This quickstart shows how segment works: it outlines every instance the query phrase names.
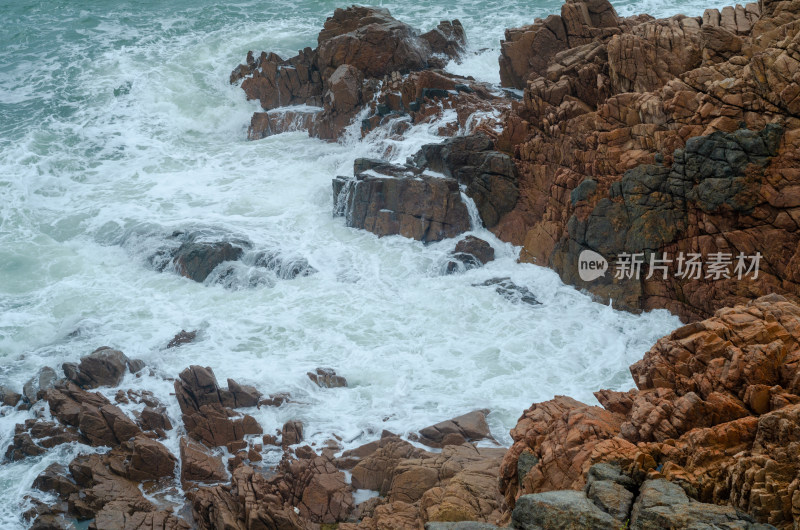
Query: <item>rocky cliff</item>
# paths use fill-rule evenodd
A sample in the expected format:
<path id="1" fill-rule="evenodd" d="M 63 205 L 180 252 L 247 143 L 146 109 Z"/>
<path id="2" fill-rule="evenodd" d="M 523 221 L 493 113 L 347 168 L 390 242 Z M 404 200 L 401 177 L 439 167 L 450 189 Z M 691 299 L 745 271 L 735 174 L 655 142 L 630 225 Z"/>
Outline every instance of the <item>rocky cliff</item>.
<path id="1" fill-rule="evenodd" d="M 774 291 L 795 298 L 800 292 L 800 205 L 799 142 L 800 2 L 772 1 L 708 11 L 701 17 L 676 16 L 658 21 L 646 15 L 621 19 L 605 0 L 565 2 L 560 13 L 525 27 L 507 30 L 500 61 L 503 83 L 524 90 L 524 99 L 507 114 L 498 148 L 513 153 L 519 174 L 520 198 L 513 212 L 503 218 L 494 231 L 502 238 L 524 247 L 520 259 L 556 269 L 564 280 L 630 311 L 665 307 L 689 321 L 709 316 L 718 308 Z M 604 278 L 585 282 L 578 275 L 578 257 L 583 250 L 595 251 L 612 263 L 633 254 L 643 263 L 640 278 L 615 274 L 613 263 Z M 725 275 L 682 274 L 676 258 L 697 255 L 704 260 L 717 255 L 727 263 Z M 742 279 L 734 272 L 737 256 L 751 256 L 760 255 L 759 275 Z M 667 274 L 651 266 L 651 260 L 672 260 Z"/>

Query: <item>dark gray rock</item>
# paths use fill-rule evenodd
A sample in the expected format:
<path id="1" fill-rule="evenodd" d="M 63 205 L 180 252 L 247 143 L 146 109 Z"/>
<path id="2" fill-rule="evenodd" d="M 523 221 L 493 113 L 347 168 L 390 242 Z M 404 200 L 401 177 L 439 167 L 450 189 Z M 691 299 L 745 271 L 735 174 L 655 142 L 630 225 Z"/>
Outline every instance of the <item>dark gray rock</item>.
<path id="1" fill-rule="evenodd" d="M 186 242 L 179 247 L 174 255 L 173 262 L 179 274 L 200 283 L 204 282 L 214 269 L 223 262 L 239 260 L 243 252 L 242 248 L 234 246 L 228 242 Z"/>
<path id="2" fill-rule="evenodd" d="M 531 305 L 540 305 L 534 294 L 526 287 L 517 285 L 508 278 L 494 278 L 474 286 L 494 286 L 497 293 L 510 301 L 525 303 Z"/>
<path id="3" fill-rule="evenodd" d="M 488 228 L 495 226 L 503 216 L 514 208 L 519 195 L 516 170 L 512 157 L 494 150 L 493 141 L 482 132 L 474 135 L 454 137 L 440 144 L 424 145 L 412 159 L 413 163 L 418 167 L 440 172 L 466 186 L 466 194 L 474 200 L 483 223 Z"/>
<path id="4" fill-rule="evenodd" d="M 625 520 L 630 512 L 634 499 L 634 494 L 619 483 L 608 480 L 595 480 L 587 486 L 585 491 L 588 498 L 596 505 L 604 511 L 616 519 L 621 520 Z"/>
<path id="5" fill-rule="evenodd" d="M 645 481 L 642 485 L 639 496 L 634 505 L 631 513 L 630 526 L 631 530 L 655 530 L 672 529 L 713 530 L 719 529 L 730 530 L 765 530 L 775 528 L 770 525 L 759 524 L 750 516 L 732 507 L 701 503 L 689 498 L 679 485 L 663 479 Z"/>
<path id="6" fill-rule="evenodd" d="M 524 479 L 533 467 L 537 465 L 540 459 L 534 455 L 530 450 L 525 450 L 519 455 L 517 463 L 517 474 L 520 487 L 522 486 Z"/>
<path id="7" fill-rule="evenodd" d="M 521 530 L 608 530 L 620 528 L 625 522 L 616 519 L 598 507 L 579 491 L 566 490 L 524 495 L 519 498 L 512 513 L 512 527 Z"/>
<path id="8" fill-rule="evenodd" d="M 172 338 L 169 342 L 167 346 L 168 349 L 177 347 L 194 342 L 197 336 L 197 330 L 189 331 L 182 330 Z"/>

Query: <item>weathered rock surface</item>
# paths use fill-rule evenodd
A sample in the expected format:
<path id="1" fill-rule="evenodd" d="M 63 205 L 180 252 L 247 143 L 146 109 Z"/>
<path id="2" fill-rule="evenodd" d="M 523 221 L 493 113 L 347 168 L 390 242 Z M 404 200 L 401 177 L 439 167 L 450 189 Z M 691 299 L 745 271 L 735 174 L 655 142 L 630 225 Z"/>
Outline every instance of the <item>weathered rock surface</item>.
<path id="1" fill-rule="evenodd" d="M 318 368 L 313 372 L 308 372 L 307 374 L 310 380 L 321 387 L 331 388 L 347 387 L 347 382 L 345 378 L 336 374 L 335 370 L 328 368 Z"/>
<path id="2" fill-rule="evenodd" d="M 797 524 L 796 494 L 800 465 L 795 457 L 800 426 L 800 306 L 772 294 L 745 305 L 722 309 L 711 319 L 684 326 L 661 340 L 631 369 L 637 389 L 626 392 L 599 391 L 595 394 L 603 407 L 586 405 L 562 396 L 528 408 L 511 434 L 515 442 L 505 457 L 501 471 L 501 488 L 510 507 L 524 495 L 555 490 L 585 489 L 610 514 L 619 520 L 620 491 L 606 482 L 616 482 L 633 492 L 647 479 L 631 512 L 631 528 L 688 527 L 693 520 L 728 528 L 751 528 L 755 520 L 788 529 Z M 617 462 L 622 472 L 594 466 L 602 462 Z"/>
<path id="3" fill-rule="evenodd" d="M 336 139 L 364 105 L 372 100 L 381 78 L 425 69 L 431 66 L 443 68 L 446 58 L 454 58 L 460 53 L 465 42 L 464 30 L 459 21 L 444 21 L 432 30 L 424 34 L 393 18 L 387 9 L 353 6 L 346 9 L 338 9 L 327 20 L 319 35 L 317 49 L 306 48 L 290 59 L 284 60 L 275 54 L 263 52 L 257 58 L 249 51 L 245 64 L 239 65 L 231 74 L 230 80 L 232 84 L 243 78 L 242 87 L 249 99 L 257 99 L 266 111 L 287 106 L 308 105 L 316 110 L 296 112 L 290 111 L 255 113 L 247 137 L 255 139 L 282 132 L 304 128 L 312 135 L 329 140 Z"/>
<path id="4" fill-rule="evenodd" d="M 800 59 L 796 51 L 800 28 L 791 14 L 800 11 L 797 1 L 771 1 L 707 11 L 702 18 L 679 16 L 658 20 L 645 16 L 619 18 L 606 0 L 565 2 L 560 13 L 522 28 L 507 30 L 500 61 L 503 84 L 525 90 L 523 101 L 508 113 L 497 146 L 513 155 L 518 172 L 519 200 L 511 213 L 503 217 L 493 229 L 499 238 L 524 246 L 520 259 L 556 269 L 564 280 L 631 311 L 666 308 L 688 321 L 708 317 L 718 310 L 772 292 L 796 298 L 800 291 L 798 208 L 798 148 L 800 123 L 795 98 Z M 610 271 L 601 279 L 585 282 L 578 277 L 578 257 L 584 249 L 598 252 L 611 262 Z M 699 254 L 706 263 L 716 255 L 727 264 L 723 275 L 682 273 L 676 260 L 680 254 Z M 639 277 L 618 275 L 614 265 L 623 255 L 639 253 L 643 264 Z M 737 257 L 760 255 L 759 274 L 740 278 L 736 271 Z M 649 261 L 665 257 L 672 260 L 666 275 Z"/>
<path id="5" fill-rule="evenodd" d="M 419 431 L 419 442 L 430 447 L 439 448 L 449 445 L 461 445 L 467 442 L 479 441 L 485 439 L 493 439 L 486 419 L 488 410 L 476 410 L 469 413 L 436 424 L 425 428 Z"/>
<path id="6" fill-rule="evenodd" d="M 348 226 L 365 229 L 379 236 L 400 235 L 426 242 L 431 242 L 455 236 L 470 229 L 470 222 L 468 210 L 462 199 L 458 183 L 455 179 L 430 176 L 420 174 L 410 167 L 393 166 L 382 162 L 359 159 L 355 161 L 354 178 L 338 177 L 333 180 L 334 213 L 345 217 Z"/>
<path id="7" fill-rule="evenodd" d="M 66 378 L 85 389 L 90 389 L 102 386 L 115 386 L 119 385 L 132 362 L 123 352 L 106 347 L 102 347 L 87 356 L 81 358 L 79 364 L 71 363 L 64 363 L 63 368 Z"/>
<path id="8" fill-rule="evenodd" d="M 210 447 L 226 446 L 230 449 L 240 446 L 246 434 L 263 434 L 262 428 L 251 415 L 239 415 L 231 408 L 246 406 L 256 406 L 261 394 L 253 388 L 236 384 L 233 380 L 228 380 L 229 389 L 220 388 L 211 369 L 198 366 L 191 366 L 182 372 L 174 383 L 176 395 L 181 409 L 183 422 L 189 435 Z"/>

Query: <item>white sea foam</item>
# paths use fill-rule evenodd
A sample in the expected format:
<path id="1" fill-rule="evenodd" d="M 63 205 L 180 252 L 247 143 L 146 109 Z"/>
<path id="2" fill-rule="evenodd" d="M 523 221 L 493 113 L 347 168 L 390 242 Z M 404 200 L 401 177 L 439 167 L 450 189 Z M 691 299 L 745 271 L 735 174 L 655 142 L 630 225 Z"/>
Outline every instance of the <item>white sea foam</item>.
<path id="1" fill-rule="evenodd" d="M 56 369 L 105 344 L 145 360 L 155 375 L 127 376 L 122 387 L 152 391 L 166 404 L 175 426 L 181 422 L 169 379 L 191 364 L 211 366 L 222 383 L 229 377 L 269 392 L 289 391 L 296 400 L 281 407 L 250 411 L 269 433 L 291 418 L 303 420 L 309 441 L 318 444 L 337 433 L 350 448 L 377 438 L 384 428 L 402 434 L 477 408 L 491 408 L 489 419 L 495 437 L 508 444 L 508 432 L 524 408 L 559 393 L 590 401 L 597 388 L 627 389 L 633 385 L 626 367 L 679 322 L 662 310 L 638 316 L 613 310 L 562 284 L 554 271 L 516 262 L 518 250 L 475 224 L 471 233 L 492 243 L 498 259 L 482 268 L 451 276 L 440 275 L 455 241 L 426 245 L 399 237 L 380 238 L 345 226 L 343 218 L 332 218 L 331 177 L 350 174 L 356 156 L 384 156 L 399 164 L 425 144 L 441 140 L 435 133 L 441 123 L 415 126 L 401 143 L 377 129 L 361 142 L 358 121 L 345 144 L 327 144 L 298 131 L 247 143 L 245 130 L 257 103 L 245 101 L 240 89 L 227 83 L 228 74 L 249 49 L 276 50 L 285 57 L 310 44 L 334 3 L 252 3 L 221 6 L 195 3 L 150 14 L 131 11 L 52 12 L 21 8 L 8 22 L 19 35 L 0 52 L 0 104 L 14 116 L 0 124 L 0 383 L 18 389 L 45 364 Z M 236 285 L 199 284 L 171 273 L 156 273 L 147 261 L 173 230 L 211 229 L 290 259 L 305 259 L 318 273 L 289 280 L 276 273 L 244 289 L 254 273 L 251 263 L 240 266 Z M 509 6 L 507 2 L 462 2 L 385 4 L 403 20 L 426 29 L 444 18 L 461 18 L 470 37 L 470 54 L 450 71 L 496 83 L 496 48 L 504 27 L 521 25 L 558 8 L 556 4 Z M 67 462 L 86 447 L 69 444 L 39 457 L 0 466 L 0 528 L 19 528 L 20 501 L 37 474 L 52 462 Z M 541 306 L 509 302 L 484 281 L 504 276 L 534 293 Z M 319 389 L 304 374 L 319 366 L 330 366 L 349 380 L 349 389 Z M 9 445 L 14 426 L 35 413 L 14 411 L 0 417 L 0 449 Z M 168 340 L 181 329 L 199 329 L 197 342 L 165 351 Z M 166 444 L 177 452 L 179 429 L 174 429 Z M 668 11 L 671 6 L 634 4 L 642 10 Z"/>

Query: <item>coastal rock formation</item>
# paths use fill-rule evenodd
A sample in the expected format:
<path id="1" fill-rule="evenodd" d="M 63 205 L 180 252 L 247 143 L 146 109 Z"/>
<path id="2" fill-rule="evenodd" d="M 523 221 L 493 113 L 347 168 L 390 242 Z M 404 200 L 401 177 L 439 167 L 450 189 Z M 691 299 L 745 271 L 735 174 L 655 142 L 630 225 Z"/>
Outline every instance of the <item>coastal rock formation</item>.
<path id="1" fill-rule="evenodd" d="M 524 246 L 520 259 L 554 268 L 565 280 L 629 311 L 666 308 L 688 321 L 706 317 L 722 306 L 738 304 L 771 291 L 795 298 L 800 293 L 798 144 L 797 81 L 800 2 L 768 0 L 755 4 L 706 11 L 703 17 L 676 16 L 658 21 L 646 15 L 621 19 L 606 0 L 569 1 L 562 6 L 561 13 L 522 28 L 507 30 L 500 61 L 503 84 L 524 90 L 523 100 L 508 113 L 497 146 L 515 156 L 520 197 L 513 211 L 492 229 L 502 239 Z M 578 275 L 578 257 L 583 250 L 596 251 L 612 264 L 603 279 L 584 281 Z M 699 274 L 686 272 L 677 261 L 681 255 L 719 261 L 720 274 L 704 268 Z M 737 274 L 738 257 L 759 260 L 758 276 Z M 639 277 L 615 266 L 632 256 L 641 263 Z"/>
<path id="2" fill-rule="evenodd" d="M 235 83 L 244 78 L 241 85 L 248 98 L 258 100 L 265 111 L 287 106 L 305 105 L 319 110 L 278 114 L 267 112 L 254 114 L 248 134 L 251 139 L 262 138 L 274 133 L 305 128 L 313 135 L 328 140 L 336 139 L 364 105 L 372 100 L 378 89 L 380 79 L 391 74 L 403 74 L 432 67 L 443 67 L 447 59 L 456 57 L 464 47 L 465 31 L 458 21 L 443 21 L 434 29 L 424 34 L 392 17 L 387 9 L 353 6 L 346 9 L 338 9 L 326 20 L 323 30 L 319 33 L 317 49 L 306 48 L 290 59 L 284 60 L 274 53 L 262 52 L 257 59 L 250 51 L 244 64 L 240 65 L 231 73 L 230 82 Z"/>
<path id="3" fill-rule="evenodd" d="M 800 464 L 795 456 L 800 432 L 800 306 L 772 294 L 747 304 L 719 310 L 714 318 L 684 326 L 661 340 L 630 370 L 638 389 L 627 392 L 598 391 L 595 395 L 603 407 L 586 405 L 562 396 L 527 409 L 512 432 L 514 443 L 504 459 L 501 471 L 501 488 L 510 507 L 524 495 L 564 489 L 583 489 L 591 479 L 590 466 L 604 462 L 616 462 L 626 480 L 640 484 L 639 495 L 644 497 L 644 488 L 664 479 L 679 486 L 679 493 L 697 501 L 736 508 L 764 523 L 791 529 L 800 519 L 799 504 Z M 661 494 L 654 492 L 655 501 L 643 500 L 632 509 L 631 522 L 639 516 L 641 528 L 654 528 L 670 514 L 646 515 Z"/>
<path id="4" fill-rule="evenodd" d="M 357 159 L 354 168 L 355 178 L 337 177 L 333 182 L 334 212 L 345 217 L 348 226 L 365 229 L 380 236 L 398 234 L 425 242 L 438 241 L 445 238 L 453 237 L 470 229 L 470 220 L 467 208 L 462 199 L 459 184 L 455 179 L 424 175 L 417 168 L 396 166 L 378 160 Z"/>

